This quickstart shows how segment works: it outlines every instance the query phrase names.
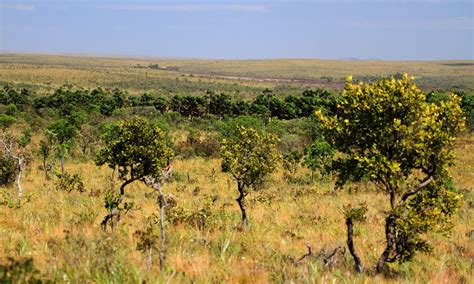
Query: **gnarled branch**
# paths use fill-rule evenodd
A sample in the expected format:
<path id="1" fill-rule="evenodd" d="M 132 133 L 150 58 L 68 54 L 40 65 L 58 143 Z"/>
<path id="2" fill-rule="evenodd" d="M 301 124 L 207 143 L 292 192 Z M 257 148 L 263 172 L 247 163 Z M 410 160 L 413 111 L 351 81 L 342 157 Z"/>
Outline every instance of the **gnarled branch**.
<path id="1" fill-rule="evenodd" d="M 306 243 L 306 246 L 308 250 L 308 252 L 297 259 L 296 260 L 290 256 L 289 255 L 289 259 L 294 263 L 292 264 L 297 265 L 303 261 L 306 257 L 310 257 L 314 255 L 313 254 L 311 246 L 309 243 Z"/>
<path id="2" fill-rule="evenodd" d="M 410 190 L 404 194 L 403 195 L 399 204 L 399 206 L 403 205 L 403 204 L 409 197 L 414 195 L 423 189 L 427 186 L 432 182 L 434 181 L 434 177 L 432 176 L 430 176 L 424 180 L 419 186 L 415 188 Z"/>

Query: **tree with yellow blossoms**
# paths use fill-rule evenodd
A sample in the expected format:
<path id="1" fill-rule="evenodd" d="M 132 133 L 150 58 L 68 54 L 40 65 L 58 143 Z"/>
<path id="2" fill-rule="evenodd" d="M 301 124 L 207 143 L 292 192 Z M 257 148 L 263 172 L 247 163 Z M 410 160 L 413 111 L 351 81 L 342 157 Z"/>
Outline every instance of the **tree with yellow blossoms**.
<path id="1" fill-rule="evenodd" d="M 377 208 L 385 213 L 385 246 L 376 265 L 377 272 L 384 272 L 387 263 L 410 261 L 417 252 L 429 252 L 432 248 L 427 237 L 428 232 L 448 233 L 450 226 L 450 218 L 459 206 L 460 196 L 453 186 L 448 168 L 454 163 L 453 149 L 456 135 L 464 128 L 464 116 L 460 106 L 460 98 L 454 95 L 450 96 L 449 100 L 436 104 L 427 102 L 425 95 L 405 73 L 401 79 L 385 78 L 373 83 L 353 83 L 352 76 L 348 78 L 335 114 L 327 115 L 320 111 L 315 112 L 321 123 L 324 137 L 338 152 L 336 160 L 332 162 L 332 169 L 339 174 L 337 184 L 341 186 L 347 182 L 356 182 L 364 179 L 374 183 L 387 197 L 388 207 Z M 354 250 L 354 260 L 359 259 Z M 349 220 L 352 215 L 346 214 Z"/>

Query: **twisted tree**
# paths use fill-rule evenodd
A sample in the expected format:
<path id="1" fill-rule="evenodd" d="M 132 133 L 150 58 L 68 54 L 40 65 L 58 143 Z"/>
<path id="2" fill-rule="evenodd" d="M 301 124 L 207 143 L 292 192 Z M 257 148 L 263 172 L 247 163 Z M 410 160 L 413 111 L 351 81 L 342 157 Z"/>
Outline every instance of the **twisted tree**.
<path id="1" fill-rule="evenodd" d="M 334 115 L 326 115 L 321 111 L 317 111 L 324 137 L 339 153 L 331 166 L 338 174 L 338 186 L 350 181 L 359 181 L 364 178 L 374 183 L 387 197 L 389 207 L 385 213 L 385 246 L 376 266 L 377 272 L 382 272 L 388 263 L 397 261 L 401 262 L 411 260 L 417 251 L 427 252 L 432 249 L 425 236 L 427 232 L 445 232 L 449 230 L 450 217 L 459 205 L 460 196 L 452 185 L 448 169 L 454 162 L 453 148 L 456 135 L 464 128 L 464 117 L 460 105 L 460 98 L 454 95 L 439 104 L 427 102 L 425 95 L 406 74 L 400 79 L 386 78 L 372 84 L 352 83 L 352 78 L 348 79 Z"/>
<path id="2" fill-rule="evenodd" d="M 97 166 L 107 165 L 111 168 L 118 171 L 119 177 L 123 182 L 119 189 L 120 196 L 113 207 L 109 208 L 109 213 L 103 218 L 102 225 L 105 226 L 115 216 L 119 217 L 119 211 L 118 206 L 124 200 L 126 186 L 138 180 L 144 180 L 145 177 L 154 178 L 162 175 L 162 169 L 168 166 L 173 155 L 169 142 L 163 130 L 150 124 L 145 118 L 135 117 L 132 119 L 121 121 L 111 127 L 104 136 L 103 140 L 105 147 L 98 152 L 96 159 Z"/>

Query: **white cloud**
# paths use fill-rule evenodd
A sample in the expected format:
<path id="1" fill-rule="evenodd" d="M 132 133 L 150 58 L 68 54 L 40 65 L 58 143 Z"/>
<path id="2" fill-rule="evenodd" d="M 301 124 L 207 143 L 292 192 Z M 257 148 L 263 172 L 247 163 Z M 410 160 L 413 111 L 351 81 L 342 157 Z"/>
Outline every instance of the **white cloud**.
<path id="1" fill-rule="evenodd" d="M 181 4 L 117 4 L 101 5 L 97 7 L 101 9 L 128 11 L 143 11 L 166 12 L 242 12 L 261 13 L 267 11 L 267 6 L 260 4 L 217 4 L 195 3 L 183 3 Z"/>
<path id="2" fill-rule="evenodd" d="M 35 10 L 35 5 L 31 4 L 23 3 L 0 3 L 0 9 L 12 9 L 17 10 L 30 11 Z"/>
<path id="3" fill-rule="evenodd" d="M 474 19 L 469 17 L 453 17 L 451 18 L 445 18 L 423 19 L 414 19 L 402 21 L 394 20 L 372 21 L 362 21 L 354 23 L 349 23 L 350 26 L 358 28 L 371 29 L 411 29 L 415 28 L 419 30 L 474 30 Z"/>

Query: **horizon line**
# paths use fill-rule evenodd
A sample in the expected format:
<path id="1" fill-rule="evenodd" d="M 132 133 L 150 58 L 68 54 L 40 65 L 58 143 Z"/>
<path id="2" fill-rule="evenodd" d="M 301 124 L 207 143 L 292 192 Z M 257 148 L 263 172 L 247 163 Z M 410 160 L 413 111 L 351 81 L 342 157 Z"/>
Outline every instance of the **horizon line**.
<path id="1" fill-rule="evenodd" d="M 278 57 L 256 58 L 227 58 L 197 57 L 175 56 L 140 55 L 126 54 L 102 53 L 59 52 L 44 52 L 14 51 L 0 51 L 0 55 L 26 55 L 49 56 L 80 57 L 105 58 L 128 59 L 132 59 L 145 60 L 149 59 L 160 60 L 203 60 L 210 61 L 214 60 L 223 61 L 259 61 L 282 60 L 310 60 L 333 61 L 350 61 L 354 62 L 361 61 L 388 61 L 399 62 L 403 61 L 414 62 L 428 62 L 451 61 L 474 61 L 474 57 L 469 59 L 465 58 L 437 59 L 394 59 L 372 58 L 343 57 L 337 58 L 300 57 Z"/>

